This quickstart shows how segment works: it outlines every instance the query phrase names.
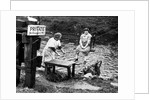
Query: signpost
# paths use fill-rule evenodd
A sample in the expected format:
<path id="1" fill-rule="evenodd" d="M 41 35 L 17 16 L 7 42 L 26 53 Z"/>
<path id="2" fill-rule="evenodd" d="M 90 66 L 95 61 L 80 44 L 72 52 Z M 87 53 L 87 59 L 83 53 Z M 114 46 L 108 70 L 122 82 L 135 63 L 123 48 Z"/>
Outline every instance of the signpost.
<path id="1" fill-rule="evenodd" d="M 27 34 L 28 36 L 32 36 L 45 35 L 46 31 L 46 26 L 44 25 L 28 25 L 28 29 Z"/>
<path id="2" fill-rule="evenodd" d="M 38 60 L 37 51 L 40 47 L 40 42 L 41 40 L 39 36 L 41 35 L 45 35 L 46 31 L 46 26 L 44 25 L 36 25 L 38 24 L 36 19 L 31 17 L 24 17 L 24 19 L 18 18 L 16 21 L 16 46 L 17 44 L 16 49 L 16 85 L 18 85 L 20 80 L 20 72 L 21 70 L 25 70 L 25 81 L 24 86 L 26 87 L 33 88 L 35 84 L 35 78 L 37 63 L 38 62 L 40 66 L 40 61 Z M 25 66 L 23 69 L 20 64 L 22 62 L 26 63 L 25 64 Z"/>
<path id="3" fill-rule="evenodd" d="M 28 25 L 27 36 L 25 36 L 26 39 L 24 40 L 27 40 L 27 43 L 24 44 L 25 48 L 24 55 L 24 57 L 26 68 L 25 84 L 25 86 L 26 86 L 30 88 L 34 87 L 35 81 L 36 66 L 37 64 L 36 65 L 37 57 L 37 50 L 40 48 L 38 48 L 40 44 L 38 41 L 40 41 L 38 37 L 40 35 L 45 35 L 46 31 L 46 26 L 44 25 Z"/>

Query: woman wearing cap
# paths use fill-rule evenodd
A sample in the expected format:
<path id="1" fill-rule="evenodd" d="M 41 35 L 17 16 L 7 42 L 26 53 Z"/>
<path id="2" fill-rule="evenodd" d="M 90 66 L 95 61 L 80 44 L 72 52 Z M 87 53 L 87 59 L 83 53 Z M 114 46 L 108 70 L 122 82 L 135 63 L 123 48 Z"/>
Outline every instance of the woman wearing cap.
<path id="1" fill-rule="evenodd" d="M 84 58 L 84 63 L 86 63 L 86 61 L 88 54 L 90 50 L 90 44 L 92 35 L 88 32 L 89 30 L 90 29 L 86 28 L 85 27 L 84 32 L 80 37 L 79 46 L 77 46 L 76 51 L 76 57 L 78 60 L 79 53 L 82 52 L 83 53 L 85 57 Z"/>
<path id="2" fill-rule="evenodd" d="M 56 33 L 55 32 L 54 37 L 50 38 L 47 43 L 43 50 L 42 55 L 42 64 L 40 65 L 45 66 L 44 63 L 45 61 L 49 61 L 53 59 L 55 59 L 55 54 L 60 55 L 56 50 L 57 49 L 61 50 L 62 53 L 64 53 L 64 52 L 61 47 L 60 38 L 61 40 L 62 34 L 60 33 Z"/>

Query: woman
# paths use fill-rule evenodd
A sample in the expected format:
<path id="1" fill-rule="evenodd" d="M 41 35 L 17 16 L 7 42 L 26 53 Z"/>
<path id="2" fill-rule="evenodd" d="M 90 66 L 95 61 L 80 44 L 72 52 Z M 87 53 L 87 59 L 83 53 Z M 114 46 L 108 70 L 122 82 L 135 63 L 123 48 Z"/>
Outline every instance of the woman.
<path id="1" fill-rule="evenodd" d="M 55 32 L 54 37 L 50 38 L 47 43 L 44 49 L 43 48 L 42 57 L 42 64 L 40 65 L 45 66 L 44 62 L 47 61 L 51 61 L 49 60 L 55 59 L 55 54 L 60 55 L 56 50 L 57 49 L 61 50 L 61 51 L 64 55 L 64 52 L 61 47 L 60 38 L 61 40 L 62 34 L 60 33 L 56 33 Z"/>
<path id="2" fill-rule="evenodd" d="M 90 29 L 86 28 L 85 27 L 84 32 L 80 37 L 79 46 L 77 46 L 76 51 L 76 59 L 78 59 L 79 53 L 82 52 L 83 53 L 85 57 L 84 58 L 84 63 L 85 65 L 88 54 L 90 50 L 90 44 L 92 35 L 88 32 L 89 30 Z"/>

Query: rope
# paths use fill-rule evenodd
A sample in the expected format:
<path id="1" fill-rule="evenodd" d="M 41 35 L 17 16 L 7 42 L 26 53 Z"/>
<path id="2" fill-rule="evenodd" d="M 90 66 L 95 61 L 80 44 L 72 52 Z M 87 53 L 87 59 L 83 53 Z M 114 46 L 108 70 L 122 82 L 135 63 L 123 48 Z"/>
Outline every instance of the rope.
<path id="1" fill-rule="evenodd" d="M 37 39 L 33 42 L 32 43 L 32 44 L 36 43 L 39 39 Z"/>
<path id="2" fill-rule="evenodd" d="M 17 48 L 21 43 L 20 41 L 19 44 L 15 47 Z"/>
<path id="3" fill-rule="evenodd" d="M 37 39 L 33 42 L 31 43 L 34 44 L 40 40 L 38 39 Z M 19 42 L 19 44 L 15 47 L 17 47 L 23 42 Z"/>
<path id="4" fill-rule="evenodd" d="M 37 58 L 39 56 L 35 56 L 35 57 L 29 60 L 24 60 L 27 61 L 31 61 Z"/>
<path id="5" fill-rule="evenodd" d="M 37 58 L 39 56 L 35 56 L 35 57 L 29 60 L 24 60 L 27 61 L 31 61 Z M 34 44 L 40 39 L 36 39 L 34 42 L 31 43 Z M 19 44 L 15 47 L 18 47 L 21 43 L 20 41 Z"/>

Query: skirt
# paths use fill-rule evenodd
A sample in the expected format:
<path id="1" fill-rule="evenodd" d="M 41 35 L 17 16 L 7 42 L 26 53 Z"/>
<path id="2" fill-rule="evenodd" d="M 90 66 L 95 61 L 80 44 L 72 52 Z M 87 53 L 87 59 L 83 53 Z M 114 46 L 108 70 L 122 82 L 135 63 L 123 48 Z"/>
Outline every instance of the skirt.
<path id="1" fill-rule="evenodd" d="M 89 55 L 88 54 L 90 50 L 90 46 L 88 46 L 85 48 L 84 49 L 80 47 L 82 46 L 78 45 L 76 49 L 77 52 L 81 52 L 85 55 Z"/>
<path id="2" fill-rule="evenodd" d="M 45 66 L 44 62 L 47 62 L 52 60 L 55 59 L 55 52 L 50 49 L 44 49 L 42 53 L 42 64 L 40 65 Z"/>

